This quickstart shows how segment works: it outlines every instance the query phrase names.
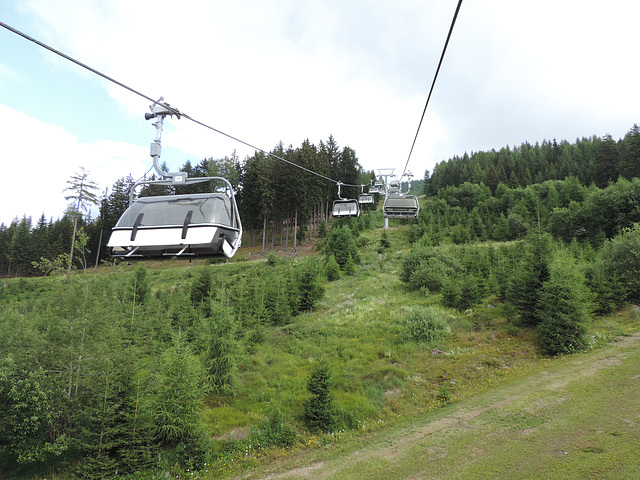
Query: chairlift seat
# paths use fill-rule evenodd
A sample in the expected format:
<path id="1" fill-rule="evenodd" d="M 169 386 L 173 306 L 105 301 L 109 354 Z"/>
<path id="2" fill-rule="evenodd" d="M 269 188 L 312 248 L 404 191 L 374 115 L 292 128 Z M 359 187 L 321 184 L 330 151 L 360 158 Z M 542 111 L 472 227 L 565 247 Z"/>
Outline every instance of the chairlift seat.
<path id="1" fill-rule="evenodd" d="M 372 194 L 361 194 L 358 199 L 359 203 L 362 204 L 373 204 L 374 202 L 374 198 Z"/>
<path id="2" fill-rule="evenodd" d="M 203 194 L 193 194 L 139 198 L 126 210 L 114 228 L 107 246 L 112 248 L 112 257 L 155 257 L 178 256 L 231 257 L 240 245 L 241 239 L 241 225 L 234 204 L 228 196 L 222 193 L 207 193 Z"/>
<path id="3" fill-rule="evenodd" d="M 413 195 L 389 195 L 385 200 L 383 207 L 383 213 L 385 218 L 416 219 L 418 218 L 419 208 L 419 203 L 417 197 Z"/>
<path id="4" fill-rule="evenodd" d="M 340 200 L 334 200 L 332 212 L 333 217 L 357 217 L 360 215 L 360 211 L 358 203 L 355 199 L 344 199 Z"/>

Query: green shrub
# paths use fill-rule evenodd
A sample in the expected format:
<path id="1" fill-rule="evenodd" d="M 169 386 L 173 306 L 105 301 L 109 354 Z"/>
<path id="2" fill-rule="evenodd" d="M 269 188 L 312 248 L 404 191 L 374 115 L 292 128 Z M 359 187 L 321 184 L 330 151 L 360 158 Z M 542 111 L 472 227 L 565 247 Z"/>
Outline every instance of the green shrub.
<path id="1" fill-rule="evenodd" d="M 307 385 L 307 390 L 313 396 L 304 402 L 303 407 L 303 422 L 308 429 L 315 432 L 319 431 L 327 433 L 337 430 L 339 421 L 339 415 L 331 391 L 332 385 L 330 368 L 323 360 L 313 370 Z"/>
<path id="2" fill-rule="evenodd" d="M 271 408 L 261 427 L 253 427 L 249 436 L 249 441 L 254 444 L 260 447 L 275 446 L 286 447 L 294 444 L 297 436 L 294 425 L 289 421 L 286 420 L 282 412 L 279 408 Z"/>
<path id="3" fill-rule="evenodd" d="M 622 301 L 619 303 L 630 302 L 640 302 L 640 224 L 636 223 L 632 228 L 624 228 L 621 233 L 605 244 L 602 254 L 602 260 L 606 271 L 609 277 L 616 278 L 619 286 L 618 291 Z"/>
<path id="4" fill-rule="evenodd" d="M 422 263 L 435 255 L 435 251 L 433 248 L 424 246 L 419 244 L 415 244 L 407 255 L 405 255 L 401 267 L 400 278 L 403 283 L 410 283 L 410 279 L 413 272 Z"/>
<path id="5" fill-rule="evenodd" d="M 346 225 L 339 227 L 334 227 L 331 231 L 326 243 L 327 254 L 333 254 L 342 269 L 347 262 L 350 255 L 356 264 L 360 264 L 360 258 L 352 230 Z"/>
<path id="6" fill-rule="evenodd" d="M 442 404 L 447 405 L 451 403 L 451 393 L 449 389 L 446 384 L 442 384 L 437 395 L 437 398 Z"/>
<path id="7" fill-rule="evenodd" d="M 355 271 L 356 267 L 355 263 L 352 257 L 350 256 L 349 256 L 343 268 L 344 271 L 346 275 L 351 276 L 355 275 Z"/>
<path id="8" fill-rule="evenodd" d="M 442 254 L 438 254 L 438 256 L 431 257 L 421 262 L 410 275 L 408 284 L 412 289 L 425 291 L 437 292 L 453 278 L 455 278 L 462 269 L 462 267 L 456 259 L 448 255 Z"/>
<path id="9" fill-rule="evenodd" d="M 277 255 L 273 252 L 270 252 L 267 256 L 267 257 L 266 261 L 267 265 L 272 267 L 277 265 L 278 263 L 278 259 Z"/>
<path id="10" fill-rule="evenodd" d="M 446 313 L 440 308 L 433 306 L 424 307 L 420 306 L 412 307 L 410 312 L 402 318 L 400 322 L 401 332 L 401 338 L 406 341 L 408 340 L 430 344 L 443 340 L 450 331 Z"/>
<path id="11" fill-rule="evenodd" d="M 442 289 L 442 302 L 444 306 L 451 308 L 455 308 L 460 311 L 467 310 L 479 302 L 481 298 L 480 291 L 477 280 L 472 275 L 466 275 L 459 279 L 450 279 L 446 281 Z"/>
<path id="12" fill-rule="evenodd" d="M 326 266 L 325 270 L 328 281 L 334 281 L 340 279 L 340 266 L 336 260 L 334 255 L 330 255 L 327 260 Z"/>

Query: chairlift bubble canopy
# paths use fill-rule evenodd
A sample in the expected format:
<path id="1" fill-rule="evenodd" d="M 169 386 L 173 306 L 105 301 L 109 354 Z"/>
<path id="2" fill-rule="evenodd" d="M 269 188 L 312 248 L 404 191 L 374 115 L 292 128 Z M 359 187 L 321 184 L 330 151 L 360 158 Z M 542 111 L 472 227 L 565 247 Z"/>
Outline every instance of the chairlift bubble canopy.
<path id="1" fill-rule="evenodd" d="M 371 193 L 367 194 L 363 194 L 359 195 L 358 202 L 361 204 L 371 204 L 375 203 L 373 195 Z"/>
<path id="2" fill-rule="evenodd" d="M 240 244 L 241 227 L 236 220 L 231 199 L 222 193 L 208 193 L 138 198 L 125 212 L 114 228 L 108 246 L 112 248 L 112 256 L 139 257 L 154 257 L 184 255 L 199 256 L 231 256 Z"/>
<path id="3" fill-rule="evenodd" d="M 340 199 L 334 201 L 333 206 L 332 213 L 333 217 L 359 217 L 360 213 L 359 205 L 357 200 L 353 199 Z"/>
<path id="4" fill-rule="evenodd" d="M 231 258 L 240 245 L 242 230 L 234 199 L 223 193 L 205 193 L 147 197 L 138 198 L 124 213 L 114 228 L 108 244 L 114 257 L 157 257 L 180 256 L 223 257 Z"/>
<path id="5" fill-rule="evenodd" d="M 417 197 L 413 195 L 397 194 L 390 194 L 385 199 L 383 206 L 383 213 L 385 218 L 410 219 L 417 219 L 419 212 L 419 203 Z"/>

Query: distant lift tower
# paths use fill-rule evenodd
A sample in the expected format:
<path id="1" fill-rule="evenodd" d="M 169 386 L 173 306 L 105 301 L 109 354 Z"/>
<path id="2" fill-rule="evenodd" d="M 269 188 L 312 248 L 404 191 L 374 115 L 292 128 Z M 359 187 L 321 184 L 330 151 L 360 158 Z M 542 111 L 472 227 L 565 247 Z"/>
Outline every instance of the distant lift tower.
<path id="1" fill-rule="evenodd" d="M 384 188 L 385 198 L 389 193 L 388 189 L 390 184 L 389 179 L 395 177 L 394 170 L 395 172 L 395 168 L 385 168 L 383 169 L 378 169 L 379 174 L 379 178 L 384 178 Z M 388 219 L 386 216 L 384 219 L 384 228 L 388 230 Z"/>

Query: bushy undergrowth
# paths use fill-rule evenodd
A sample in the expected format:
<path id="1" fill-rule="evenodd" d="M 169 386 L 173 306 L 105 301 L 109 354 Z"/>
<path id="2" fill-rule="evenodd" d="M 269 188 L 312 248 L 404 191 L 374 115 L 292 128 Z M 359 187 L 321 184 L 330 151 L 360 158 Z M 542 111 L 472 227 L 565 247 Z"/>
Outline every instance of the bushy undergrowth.
<path id="1" fill-rule="evenodd" d="M 436 306 L 431 306 L 425 307 L 419 306 L 415 306 L 400 320 L 401 334 L 401 338 L 406 341 L 415 341 L 421 343 L 434 344 L 443 340 L 450 331 L 448 323 L 448 316 L 444 310 Z"/>
<path id="2" fill-rule="evenodd" d="M 2 290 L 3 302 L 0 317 L 0 410 L 12 413 L 0 415 L 0 451 L 9 465 L 43 466 L 59 457 L 72 464 L 72 470 L 82 478 L 98 478 L 144 470 L 163 462 L 178 466 L 201 461 L 205 455 L 207 435 L 200 419 L 200 408 L 206 395 L 234 397 L 238 383 L 238 362 L 265 339 L 264 328 L 284 326 L 302 311 L 312 311 L 325 290 L 319 276 L 323 273 L 317 262 L 303 260 L 214 268 L 210 266 L 173 270 L 151 270 L 143 264 L 132 269 L 111 267 L 111 272 L 82 276 L 67 286 L 55 278 L 12 281 Z M 289 444 L 296 430 L 273 420 L 260 428 L 264 443 Z M 34 296 L 34 285 L 45 282 L 47 287 Z"/>

